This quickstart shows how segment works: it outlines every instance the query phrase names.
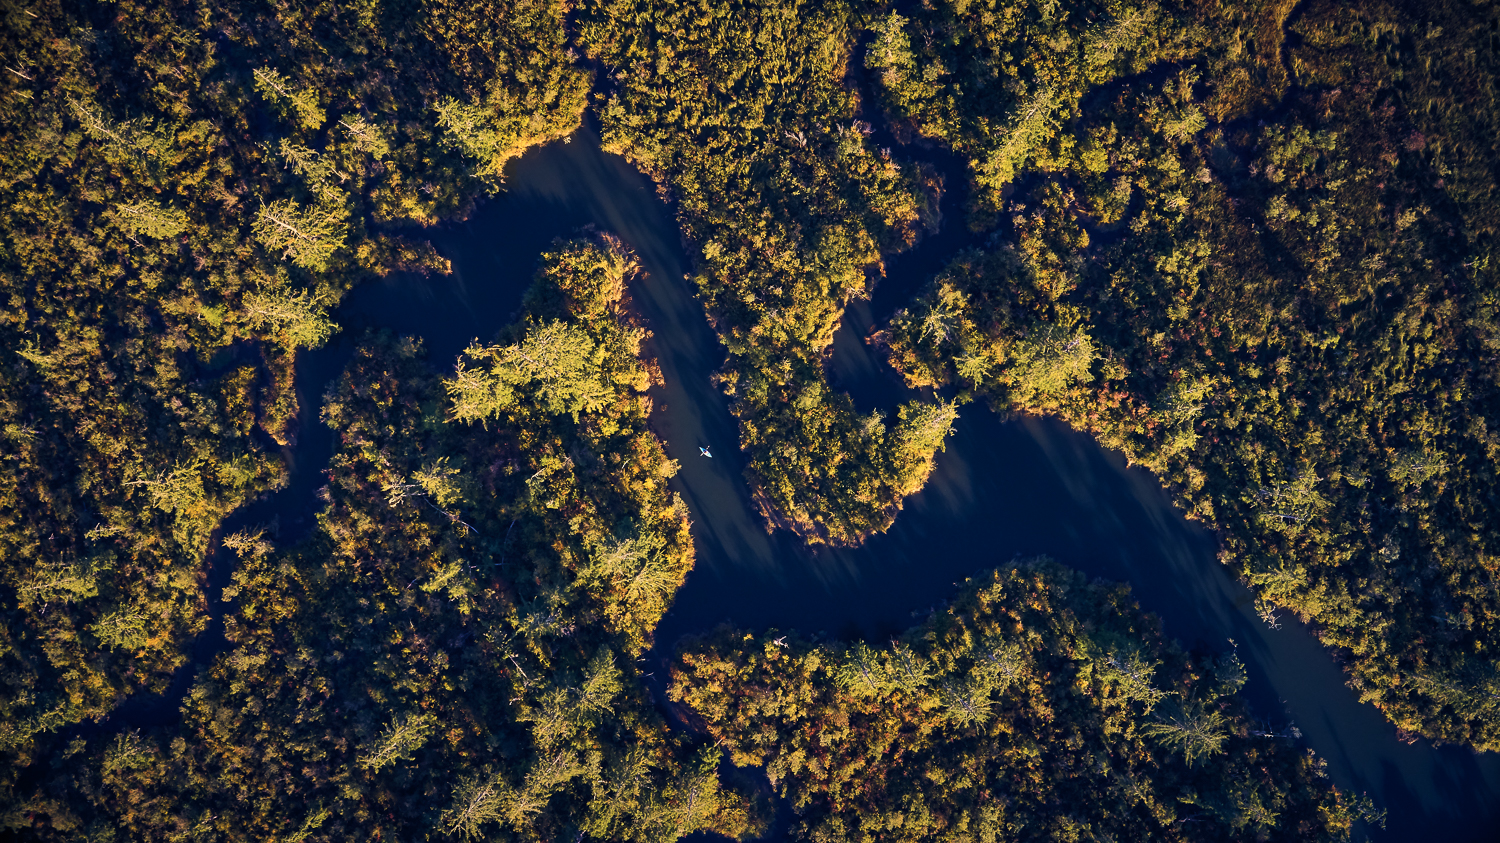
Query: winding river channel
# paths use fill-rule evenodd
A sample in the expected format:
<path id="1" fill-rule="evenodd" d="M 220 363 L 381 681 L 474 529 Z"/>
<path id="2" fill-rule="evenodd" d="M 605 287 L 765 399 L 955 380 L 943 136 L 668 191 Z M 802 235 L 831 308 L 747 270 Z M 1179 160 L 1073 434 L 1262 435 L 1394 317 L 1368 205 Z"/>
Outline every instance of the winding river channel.
<path id="1" fill-rule="evenodd" d="M 1245 691 L 1256 714 L 1278 730 L 1294 723 L 1340 788 L 1367 792 L 1388 814 L 1387 827 L 1367 831 L 1374 841 L 1440 840 L 1446 843 L 1494 840 L 1500 825 L 1500 757 L 1399 739 L 1395 730 L 1374 707 L 1359 703 L 1331 654 L 1292 619 L 1271 630 L 1253 614 L 1251 594 L 1217 560 L 1214 536 L 1184 519 L 1152 476 L 1054 420 L 1002 421 L 976 404 L 966 407 L 927 487 L 909 500 L 894 527 L 857 550 L 811 550 L 784 532 L 768 536 L 750 501 L 727 399 L 709 383 L 724 356 L 685 275 L 689 268 L 671 210 L 644 176 L 599 148 L 598 138 L 584 128 L 569 140 L 530 151 L 510 168 L 506 194 L 482 206 L 468 222 L 434 232 L 433 241 L 456 269 L 445 278 L 392 277 L 356 288 L 335 315 L 344 330 L 331 346 L 303 356 L 297 370 L 303 417 L 290 488 L 232 518 L 228 526 L 278 516 L 284 541 L 310 529 L 333 437 L 316 419 L 318 400 L 368 328 L 422 336 L 435 363 L 452 359 L 474 338 L 488 339 L 513 317 L 540 253 L 555 238 L 592 226 L 620 235 L 640 256 L 647 272 L 631 289 L 633 304 L 655 333 L 648 350 L 658 357 L 667 385 L 658 388 L 652 425 L 682 469 L 672 483 L 691 506 L 698 562 L 657 633 L 663 652 L 679 637 L 727 621 L 742 626 L 880 638 L 903 630 L 951 597 L 965 578 L 1020 556 L 1044 554 L 1096 577 L 1129 583 L 1140 602 L 1185 646 L 1221 650 L 1234 646 L 1251 673 Z M 874 300 L 852 306 L 836 339 L 831 374 L 861 407 L 893 409 L 906 391 L 861 340 L 968 236 L 947 230 L 892 261 Z M 216 595 L 229 574 L 221 563 L 210 572 L 211 591 Z M 217 646 L 212 634 L 200 642 L 199 663 Z M 699 445 L 713 445 L 713 459 L 700 457 Z"/>

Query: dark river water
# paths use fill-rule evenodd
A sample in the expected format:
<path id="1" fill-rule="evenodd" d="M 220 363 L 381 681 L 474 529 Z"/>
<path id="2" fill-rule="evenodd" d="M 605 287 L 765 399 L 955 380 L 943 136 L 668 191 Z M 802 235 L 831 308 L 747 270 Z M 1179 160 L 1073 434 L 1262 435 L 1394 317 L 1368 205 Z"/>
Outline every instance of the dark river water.
<path id="1" fill-rule="evenodd" d="M 329 347 L 303 356 L 297 369 L 304 417 L 289 489 L 237 516 L 227 526 L 280 516 L 283 542 L 310 528 L 333 439 L 315 418 L 319 398 L 369 328 L 423 337 L 434 363 L 442 367 L 474 338 L 487 340 L 513 317 L 541 252 L 555 239 L 591 226 L 620 235 L 641 257 L 647 274 L 631 286 L 633 305 L 647 320 L 667 385 L 657 390 L 653 427 L 683 468 L 672 483 L 691 506 L 698 563 L 657 632 L 658 650 L 667 651 L 680 636 L 729 622 L 742 626 L 880 638 L 907 628 L 952 596 L 965 578 L 1020 556 L 1044 554 L 1095 577 L 1129 583 L 1140 602 L 1183 645 L 1221 651 L 1235 645 L 1251 676 L 1244 690 L 1257 715 L 1279 729 L 1294 722 L 1341 789 L 1367 792 L 1388 814 L 1388 828 L 1369 832 L 1380 841 L 1440 840 L 1446 843 L 1500 840 L 1500 758 L 1459 748 L 1403 743 L 1376 708 L 1359 703 L 1330 654 L 1291 619 L 1272 631 L 1252 613 L 1250 593 L 1217 561 L 1214 536 L 1184 519 L 1152 477 L 1059 423 L 1044 418 L 1005 422 L 975 404 L 966 407 L 927 487 L 909 500 L 894 527 L 857 550 L 810 550 L 785 532 L 768 536 L 750 501 L 728 402 L 708 381 L 724 356 L 685 275 L 689 268 L 671 210 L 642 175 L 601 149 L 587 128 L 571 140 L 531 151 L 511 168 L 506 193 L 480 208 L 469 222 L 436 232 L 434 241 L 456 270 L 444 278 L 393 277 L 356 288 L 335 316 L 345 330 Z M 965 232 L 947 230 L 893 261 L 873 301 L 852 306 L 836 342 L 831 375 L 862 407 L 893 409 L 906 393 L 891 370 L 870 353 L 861 338 L 966 239 Z M 215 594 L 229 574 L 221 563 L 209 576 Z M 205 656 L 217 645 L 211 634 L 199 646 Z M 713 459 L 700 457 L 699 445 L 712 445 Z M 962 228 L 953 212 L 947 229 Z"/>

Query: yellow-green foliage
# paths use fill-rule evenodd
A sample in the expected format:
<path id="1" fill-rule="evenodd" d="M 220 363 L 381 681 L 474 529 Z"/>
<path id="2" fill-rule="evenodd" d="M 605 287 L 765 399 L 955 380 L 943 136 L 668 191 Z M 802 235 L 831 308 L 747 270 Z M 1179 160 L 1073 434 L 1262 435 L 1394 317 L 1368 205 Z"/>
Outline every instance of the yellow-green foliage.
<path id="1" fill-rule="evenodd" d="M 31 798 L 25 810 L 130 839 L 163 839 L 185 825 L 233 842 L 284 839 L 572 839 L 582 829 L 599 840 L 668 841 L 703 828 L 737 835 L 764 826 L 750 801 L 718 778 L 716 749 L 669 733 L 645 691 L 637 659 L 693 560 L 685 506 L 665 485 L 674 468 L 646 423 L 647 362 L 638 357 L 641 334 L 618 310 L 624 273 L 635 263 L 616 241 L 600 239 L 560 243 L 544 257 L 522 318 L 500 342 L 526 335 L 537 325 L 561 325 L 583 332 L 623 377 L 601 379 L 607 394 L 597 404 L 569 409 L 525 389 L 487 414 L 485 426 L 450 419 L 447 386 L 415 340 L 375 336 L 360 347 L 322 410 L 338 438 L 316 531 L 300 545 L 280 548 L 269 530 L 243 531 L 224 540 L 239 562 L 225 596 L 236 601 L 225 623 L 232 648 L 215 659 L 186 697 L 180 724 L 90 748 L 47 788 L 67 794 L 64 806 Z M 139 614 L 114 613 L 90 628 L 108 647 L 130 650 L 151 630 Z M 91 569 L 59 570 L 37 593 L 87 595 Z"/>
<path id="2" fill-rule="evenodd" d="M 1007 201 L 1015 241 L 959 257 L 888 329 L 894 361 L 913 384 L 962 386 L 1006 410 L 1057 412 L 1167 480 L 1183 508 L 1219 528 L 1227 558 L 1260 593 L 1263 617 L 1283 606 L 1316 623 L 1325 642 L 1348 653 L 1353 684 L 1405 730 L 1489 749 L 1500 747 L 1500 588 L 1500 527 L 1490 510 L 1497 482 L 1495 249 L 1493 111 L 1486 103 L 1497 76 L 1487 31 L 1496 14 L 1445 3 L 1414 6 L 1303 4 L 1293 25 L 1301 46 L 1280 46 L 1287 3 L 1224 9 L 1208 3 L 1193 14 L 1224 22 L 1205 43 L 1202 65 L 1120 85 L 1097 110 L 1080 115 L 1048 168 L 1056 175 Z M 1267 98 L 1244 86 L 1282 74 L 1263 59 L 1282 51 L 1296 87 Z M 1210 117 L 1249 113 L 1254 121 L 1217 124 Z M 1277 41 L 1236 45 L 1251 30 Z M 1090 227 L 1106 245 L 1090 245 Z"/>
<path id="3" fill-rule="evenodd" d="M 612 70 L 600 111 L 604 141 L 655 176 L 679 202 L 679 219 L 697 254 L 695 279 L 708 312 L 730 354 L 719 379 L 733 400 L 752 485 L 769 521 L 794 529 L 810 540 L 850 544 L 890 525 L 904 495 L 919 486 L 942 439 L 922 439 L 924 447 L 856 414 L 848 396 L 829 388 L 823 358 L 848 301 L 867 295 L 885 254 L 912 245 L 933 211 L 920 171 L 872 147 L 844 77 L 865 12 L 860 4 L 785 0 L 745 3 L 590 0 L 579 8 L 580 37 L 589 51 Z"/>
<path id="4" fill-rule="evenodd" d="M 35 840 L 669 840 L 703 829 L 746 838 L 765 831 L 768 814 L 719 771 L 720 751 L 767 768 L 812 840 L 1340 839 L 1362 809 L 1318 780 L 1315 762 L 1248 724 L 1233 695 L 1246 677 L 1236 658 L 1184 657 L 1116 589 L 1086 585 L 1046 564 L 1006 569 L 891 646 L 839 646 L 729 632 L 693 647 L 676 667 L 672 694 L 702 715 L 715 741 L 668 731 L 650 700 L 638 660 L 694 560 L 685 504 L 666 485 L 676 468 L 650 430 L 645 332 L 618 307 L 635 259 L 607 236 L 561 243 L 546 255 L 519 322 L 456 361 L 426 361 L 420 342 L 370 335 L 329 395 L 306 395 L 337 435 L 311 538 L 289 547 L 272 522 L 221 538 L 238 563 L 222 605 L 228 648 L 190 681 L 179 720 L 144 729 L 69 729 L 164 691 L 206 622 L 202 565 L 225 515 L 287 480 L 277 449 L 298 438 L 295 356 L 333 336 L 332 309 L 354 283 L 396 270 L 447 271 L 430 245 L 379 232 L 463 216 L 523 150 L 576 128 L 592 83 L 605 143 L 640 164 L 676 202 L 704 307 L 730 353 L 718 381 L 732 397 L 756 495 L 768 518 L 816 541 L 855 543 L 890 524 L 903 497 L 920 488 L 967 398 L 1012 411 L 1057 413 L 1156 471 L 1194 515 L 1212 522 L 1267 618 L 1282 606 L 1308 617 L 1347 656 L 1355 686 L 1406 730 L 1493 749 L 1500 740 L 1500 591 L 1494 499 L 1499 311 L 1494 11 L 1464 3 L 932 1 L 893 8 L 853 0 L 120 2 L 38 0 L 0 10 L 0 590 L 0 772 L 0 828 Z M 963 253 L 893 320 L 883 339 L 911 384 L 960 390 L 863 417 L 827 382 L 824 361 L 843 310 L 934 223 L 940 177 L 871 143 L 874 106 L 886 108 L 896 135 L 944 143 L 970 162 L 971 225 L 997 228 L 984 249 Z"/>
<path id="5" fill-rule="evenodd" d="M 451 403 L 450 414 L 456 421 L 473 422 L 497 417 L 523 400 L 544 407 L 548 412 L 571 414 L 575 420 L 585 411 L 596 414 L 615 400 L 617 391 L 625 387 L 643 394 L 650 384 L 650 374 L 637 357 L 645 331 L 618 322 L 617 306 L 626 280 L 636 269 L 636 263 L 618 242 L 605 238 L 598 247 L 575 244 L 542 256 L 549 268 L 543 279 L 528 293 L 527 304 L 533 315 L 509 332 L 519 340 L 506 345 L 470 346 L 447 385 Z M 547 319 L 546 313 L 564 311 L 571 319 Z M 464 359 L 484 365 L 469 369 Z"/>
<path id="6" fill-rule="evenodd" d="M 874 25 L 875 36 L 863 61 L 878 83 L 878 94 L 891 117 L 907 130 L 942 140 L 971 159 L 976 208 L 988 214 L 997 210 L 1001 192 L 1027 168 L 1055 169 L 1055 160 L 1065 159 L 1075 140 L 1063 127 L 1072 118 L 1083 95 L 1094 86 L 1158 62 L 1179 59 L 1205 36 L 1204 30 L 1160 4 L 1146 0 L 1112 0 L 1102 3 L 1013 4 L 1007 0 L 936 0 L 902 13 L 889 12 Z"/>
<path id="7" fill-rule="evenodd" d="M 974 582 L 948 607 L 888 645 L 812 643 L 772 631 L 762 636 L 726 630 L 687 644 L 674 667 L 670 696 L 691 709 L 739 765 L 764 766 L 775 787 L 796 809 L 798 834 L 819 841 L 1086 839 L 1196 841 L 1252 839 L 1348 840 L 1353 824 L 1369 812 L 1368 802 L 1327 789 L 1318 764 L 1284 736 L 1269 735 L 1252 723 L 1235 694 L 1246 675 L 1233 653 L 1189 658 L 1159 636 L 1154 618 L 1140 614 L 1123 588 L 1094 584 L 1047 561 L 1005 567 Z"/>
<path id="8" fill-rule="evenodd" d="M 337 329 L 328 316 L 346 289 L 364 277 L 398 268 L 444 268 L 429 246 L 370 231 L 377 223 L 429 223 L 463 213 L 489 186 L 470 177 L 470 163 L 446 144 L 434 107 L 443 97 L 478 98 L 506 131 L 506 155 L 577 126 L 589 79 L 563 48 L 563 8 L 553 3 L 205 3 L 195 0 L 5 4 L 0 24 L 0 428 L 6 439 L 0 467 L 0 592 L 17 589 L 43 598 L 3 606 L 0 789 L 9 789 L 37 734 L 104 715 L 128 694 L 162 691 L 205 619 L 201 572 L 210 537 L 225 514 L 282 483 L 286 473 L 271 439 L 289 444 L 296 433 L 291 349 L 319 346 Z"/>
<path id="9" fill-rule="evenodd" d="M 498 436 L 516 449 L 503 474 L 514 479 L 529 505 L 568 526 L 560 533 L 540 532 L 536 540 L 557 543 L 564 534 L 573 537 L 557 547 L 567 576 L 596 589 L 602 611 L 626 633 L 632 650 L 640 650 L 692 562 L 683 503 L 664 486 L 676 469 L 646 426 L 651 368 L 638 356 L 645 333 L 618 310 L 625 280 L 636 261 L 615 239 L 565 242 L 543 256 L 543 267 L 527 296 L 525 316 L 503 334 L 490 369 L 473 372 L 461 368 L 444 383 L 446 412 L 455 435 Z M 435 499 L 434 485 L 444 494 L 463 485 L 464 472 L 453 463 L 429 460 L 420 471 L 392 471 L 383 484 L 410 491 L 406 497 Z M 542 369 L 531 369 L 545 337 L 571 337 L 580 352 L 573 361 L 554 361 Z M 602 480 L 613 484 L 622 501 L 612 502 L 590 488 Z M 542 527 L 506 526 L 514 541 Z M 468 384 L 482 381 L 483 412 Z M 457 504 L 435 501 L 443 510 Z M 483 420 L 484 428 L 464 423 Z"/>

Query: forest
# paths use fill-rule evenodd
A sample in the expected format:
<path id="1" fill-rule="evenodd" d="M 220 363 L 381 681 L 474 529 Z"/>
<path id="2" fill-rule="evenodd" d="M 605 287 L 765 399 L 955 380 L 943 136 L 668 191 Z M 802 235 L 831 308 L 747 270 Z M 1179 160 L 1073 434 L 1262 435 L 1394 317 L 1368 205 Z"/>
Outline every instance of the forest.
<path id="1" fill-rule="evenodd" d="M 1369 804 L 1326 787 L 1318 760 L 1293 746 L 1294 727 L 1255 722 L 1235 694 L 1247 677 L 1235 652 L 1189 656 L 1159 637 L 1155 620 L 1136 611 L 1127 589 L 1091 583 L 1045 559 L 1033 559 L 970 582 L 949 606 L 887 645 L 876 647 L 723 629 L 685 645 L 669 694 L 698 714 L 737 765 L 761 767 L 798 812 L 797 838 L 814 841 L 917 840 L 1346 840 L 1353 823 L 1371 816 Z"/>
<path id="2" fill-rule="evenodd" d="M 247 529 L 222 538 L 239 562 L 225 597 L 235 604 L 224 626 L 233 648 L 199 676 L 183 702 L 181 722 L 164 730 L 123 730 L 103 742 L 74 737 L 45 767 L 28 770 L 35 792 L 9 810 L 8 822 L 52 839 L 403 839 L 415 834 L 440 838 L 550 840 L 584 835 L 603 840 L 668 840 L 703 827 L 742 837 L 757 822 L 752 798 L 719 781 L 716 754 L 692 737 L 669 733 L 631 666 L 694 558 L 682 501 L 665 486 L 675 468 L 646 424 L 652 368 L 638 353 L 644 334 L 618 307 L 635 260 L 616 240 L 560 242 L 545 256 L 520 320 L 492 344 L 471 346 L 446 378 L 429 363 L 419 340 L 368 335 L 321 410 L 339 437 L 314 535 L 285 548 L 268 528 Z"/>
<path id="3" fill-rule="evenodd" d="M 978 191 L 974 214 L 1007 216 L 1012 238 L 956 258 L 917 301 L 895 316 L 882 339 L 910 384 L 951 386 L 1004 412 L 1055 413 L 1150 469 L 1170 486 L 1182 508 L 1219 530 L 1223 560 L 1256 589 L 1268 624 L 1286 611 L 1315 624 L 1324 642 L 1348 654 L 1351 680 L 1360 693 L 1410 733 L 1500 750 L 1500 586 L 1494 516 L 1498 368 L 1494 342 L 1493 201 L 1497 159 L 1486 113 L 1462 105 L 1494 87 L 1493 67 L 1480 60 L 1494 24 L 1426 5 L 1426 22 L 1395 6 L 1308 3 L 1289 26 L 1299 36 L 1279 72 L 1251 62 L 1185 65 L 1101 91 L 1097 107 L 1039 129 L 1030 173 L 1003 198 Z M 917 131 L 972 150 L 979 185 L 999 148 L 947 112 L 952 96 L 888 74 L 887 103 Z M 1285 90 L 1271 115 L 1237 81 L 1263 72 Z M 945 18 L 903 21 L 909 30 L 942 29 Z M 910 61 L 942 62 L 948 45 Z"/>
<path id="4" fill-rule="evenodd" d="M 741 4 L 705 0 L 676 4 L 643 1 L 581 4 L 580 36 L 592 56 L 618 71 L 605 81 L 598 112 L 606 148 L 621 153 L 671 191 L 685 237 L 698 249 L 694 283 L 729 355 L 717 376 L 740 423 L 740 446 L 747 453 L 749 478 L 766 519 L 818 543 L 853 544 L 891 524 L 903 498 L 922 487 L 957 411 L 944 401 L 908 401 L 893 420 L 857 413 L 848 395 L 830 388 L 824 361 L 845 304 L 869 294 L 883 255 L 909 248 L 935 222 L 936 175 L 873 147 L 868 123 L 857 119 L 858 96 L 843 80 L 854 41 L 872 10 L 841 2 Z"/>
<path id="5" fill-rule="evenodd" d="M 336 308 L 351 289 L 392 273 L 450 273 L 428 236 L 504 190 L 506 167 L 529 148 L 568 137 L 586 120 L 670 199 L 693 263 L 689 282 L 727 354 L 715 377 L 737 421 L 749 488 L 767 524 L 815 545 L 855 546 L 890 526 L 927 480 L 963 407 L 1057 416 L 1153 472 L 1190 516 L 1216 532 L 1222 561 L 1254 590 L 1264 623 L 1307 622 L 1344 663 L 1352 685 L 1408 735 L 1500 751 L 1500 524 L 1492 515 L 1500 441 L 1496 45 L 1500 9 L 1483 0 L 1069 0 L 480 0 L 118 0 L 20 0 L 0 15 L 0 829 L 24 840 L 672 840 L 698 831 L 755 840 L 788 810 L 801 840 L 1344 840 L 1381 812 L 1331 784 L 1289 724 L 1259 721 L 1238 693 L 1246 674 L 1234 654 L 1182 650 L 1119 586 L 1087 582 L 1053 562 L 994 560 L 944 608 L 888 643 L 728 627 L 674 642 L 653 634 L 695 561 L 690 519 L 652 422 L 650 330 L 629 307 L 640 261 L 609 233 L 568 233 L 537 260 L 533 285 L 510 326 L 450 359 L 431 359 L 420 338 L 371 332 L 326 394 L 297 392 L 297 356 L 337 336 Z M 977 236 L 869 339 L 916 393 L 898 407 L 861 414 L 828 373 L 844 310 L 883 283 L 887 261 L 952 225 Z M 226 531 L 225 518 L 287 486 L 300 427 L 313 422 L 336 436 L 310 533 L 292 536 L 274 522 Z M 121 725 L 122 705 L 170 690 L 187 669 L 187 691 L 166 723 Z M 193 654 L 220 599 L 225 649 L 199 668 Z M 204 570 L 215 559 L 234 565 L 231 585 L 212 595 Z M 648 651 L 671 663 L 664 694 L 646 681 Z M 938 148 L 967 164 L 949 173 L 928 162 Z"/>

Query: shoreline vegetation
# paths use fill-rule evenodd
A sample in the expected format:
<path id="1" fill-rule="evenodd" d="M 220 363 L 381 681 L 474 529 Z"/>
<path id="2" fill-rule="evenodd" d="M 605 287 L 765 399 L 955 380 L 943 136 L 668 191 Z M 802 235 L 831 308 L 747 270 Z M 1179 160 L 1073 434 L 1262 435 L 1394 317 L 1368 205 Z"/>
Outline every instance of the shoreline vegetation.
<path id="1" fill-rule="evenodd" d="M 740 423 L 740 446 L 748 458 L 747 477 L 767 523 L 791 530 L 814 544 L 853 545 L 891 525 L 903 499 L 921 488 L 957 413 L 944 401 L 911 401 L 898 408 L 894 418 L 858 414 L 847 394 L 835 391 L 827 381 L 826 356 L 846 303 L 868 296 L 881 271 L 882 255 L 905 250 L 935 223 L 937 185 L 930 170 L 899 162 L 869 141 L 869 125 L 858 119 L 858 96 L 843 82 L 858 30 L 871 19 L 867 8 L 849 2 L 728 4 L 699 0 L 672 5 L 643 2 L 581 4 L 577 16 L 580 38 L 597 63 L 618 70 L 604 77 L 596 101 L 606 150 L 621 153 L 673 196 L 685 237 L 696 251 L 694 285 L 729 356 L 716 377 Z"/>
<path id="2" fill-rule="evenodd" d="M 1323 642 L 1345 654 L 1353 686 L 1407 733 L 1492 750 L 1500 748 L 1500 668 L 1495 651 L 1500 594 L 1492 551 L 1500 534 L 1487 502 L 1495 489 L 1497 362 L 1493 340 L 1492 202 L 1498 161 L 1477 116 L 1459 113 L 1463 87 L 1494 83 L 1482 65 L 1466 66 L 1477 78 L 1452 77 L 1447 54 L 1485 30 L 1434 5 L 1429 23 L 1399 6 L 1302 3 L 1291 27 L 1296 45 L 1279 53 L 1290 72 L 1276 100 L 1257 100 L 1235 80 L 1278 73 L 1268 57 L 1237 65 L 1213 54 L 1154 79 L 1121 80 L 1093 110 L 1039 128 L 1029 185 L 976 205 L 975 216 L 1004 212 L 1015 235 L 1002 244 L 958 256 L 913 304 L 896 315 L 880 339 L 911 386 L 952 387 L 1003 412 L 1050 412 L 1148 468 L 1172 491 L 1180 508 L 1217 530 L 1223 560 L 1256 591 L 1267 624 L 1287 610 L 1315 625 Z M 955 107 L 952 91 L 910 83 L 925 62 L 956 62 L 969 44 L 931 40 L 937 46 L 910 60 L 914 70 L 885 74 L 887 107 L 922 133 L 972 151 L 976 180 L 1006 150 L 947 112 Z M 900 33 L 963 29 L 937 13 L 902 23 Z M 1413 48 L 1412 70 L 1398 54 Z"/>
<path id="3" fill-rule="evenodd" d="M 886 645 L 806 639 L 772 630 L 759 634 L 724 628 L 685 642 L 673 670 L 668 696 L 696 713 L 736 766 L 762 768 L 796 813 L 792 837 L 811 841 L 903 839 L 937 840 L 1096 839 L 1167 840 L 1261 839 L 1343 840 L 1359 821 L 1380 821 L 1367 800 L 1328 788 L 1320 760 L 1295 746 L 1296 727 L 1257 723 L 1235 694 L 1247 679 L 1235 652 L 1188 655 L 1161 636 L 1156 618 L 1140 612 L 1124 586 L 1085 583 L 1083 576 L 1043 558 L 1005 565 L 965 584 L 950 604 Z"/>
<path id="4" fill-rule="evenodd" d="M 448 263 L 425 244 L 378 232 L 382 226 L 431 223 L 464 210 L 491 186 L 472 178 L 461 131 L 446 133 L 425 102 L 462 100 L 487 89 L 525 114 L 491 130 L 480 168 L 494 170 L 526 146 L 566 134 L 581 116 L 587 80 L 562 53 L 561 18 L 548 12 L 488 21 L 436 6 L 421 20 L 386 19 L 383 28 L 346 19 L 338 54 L 325 50 L 330 22 L 310 7 L 277 11 L 251 3 L 214 12 L 195 3 L 89 4 L 81 15 L 46 3 L 4 10 L 3 159 L 4 366 L 0 417 L 8 476 L 0 503 L 9 690 L 0 701 L 0 746 L 25 758 L 33 736 L 106 713 L 128 694 L 160 691 L 205 620 L 200 571 L 216 524 L 237 507 L 285 484 L 280 448 L 294 441 L 297 401 L 292 380 L 296 350 L 321 345 L 336 329 L 327 314 L 358 280 L 395 271 L 446 271 Z M 504 68 L 519 57 L 540 63 L 521 78 Z M 500 34 L 475 41 L 480 25 Z"/>
<path id="5" fill-rule="evenodd" d="M 1344 840 L 1380 812 L 1332 786 L 1286 728 L 1255 724 L 1235 695 L 1245 676 L 1233 654 L 1182 653 L 1118 586 L 1090 585 L 1048 561 L 1003 567 L 887 647 L 721 630 L 687 643 L 671 664 L 670 698 L 691 707 L 707 736 L 670 730 L 645 688 L 638 660 L 694 561 L 685 504 L 666 485 L 676 468 L 650 429 L 645 330 L 620 308 L 636 259 L 609 234 L 559 241 L 543 256 L 517 322 L 450 361 L 428 360 L 419 339 L 371 333 L 317 409 L 337 439 L 312 536 L 279 544 L 274 523 L 219 537 L 239 561 L 223 597 L 228 648 L 194 678 L 175 724 L 86 736 L 75 727 L 166 686 L 206 624 L 205 558 L 226 515 L 283 487 L 296 430 L 295 356 L 338 332 L 330 314 L 352 286 L 392 272 L 448 273 L 431 244 L 387 233 L 459 218 L 502 187 L 504 163 L 598 115 L 603 140 L 671 193 L 695 261 L 692 283 L 729 356 L 715 379 L 731 400 L 753 495 L 768 521 L 815 543 L 851 546 L 892 524 L 904 498 L 922 488 L 963 404 L 1057 415 L 1147 467 L 1224 540 L 1224 560 L 1256 590 L 1267 623 L 1288 610 L 1315 624 L 1361 694 L 1407 732 L 1490 751 L 1500 747 L 1500 586 L 1495 518 L 1497 369 L 1493 7 L 1463 4 L 1027 2 L 546 2 L 39 2 L 0 11 L 0 454 L 0 828 L 27 840 L 672 840 L 700 829 L 747 841 L 768 832 L 774 808 L 740 765 L 764 766 L 803 840 L 1000 839 Z M 828 382 L 825 359 L 846 304 L 870 294 L 884 263 L 934 229 L 943 177 L 971 180 L 966 223 L 990 238 L 951 262 L 877 337 L 892 363 L 925 397 L 866 416 Z M 965 156 L 970 172 L 944 174 L 875 146 L 868 121 L 878 110 L 897 130 Z M 870 76 L 868 91 L 846 83 L 856 63 Z"/>

